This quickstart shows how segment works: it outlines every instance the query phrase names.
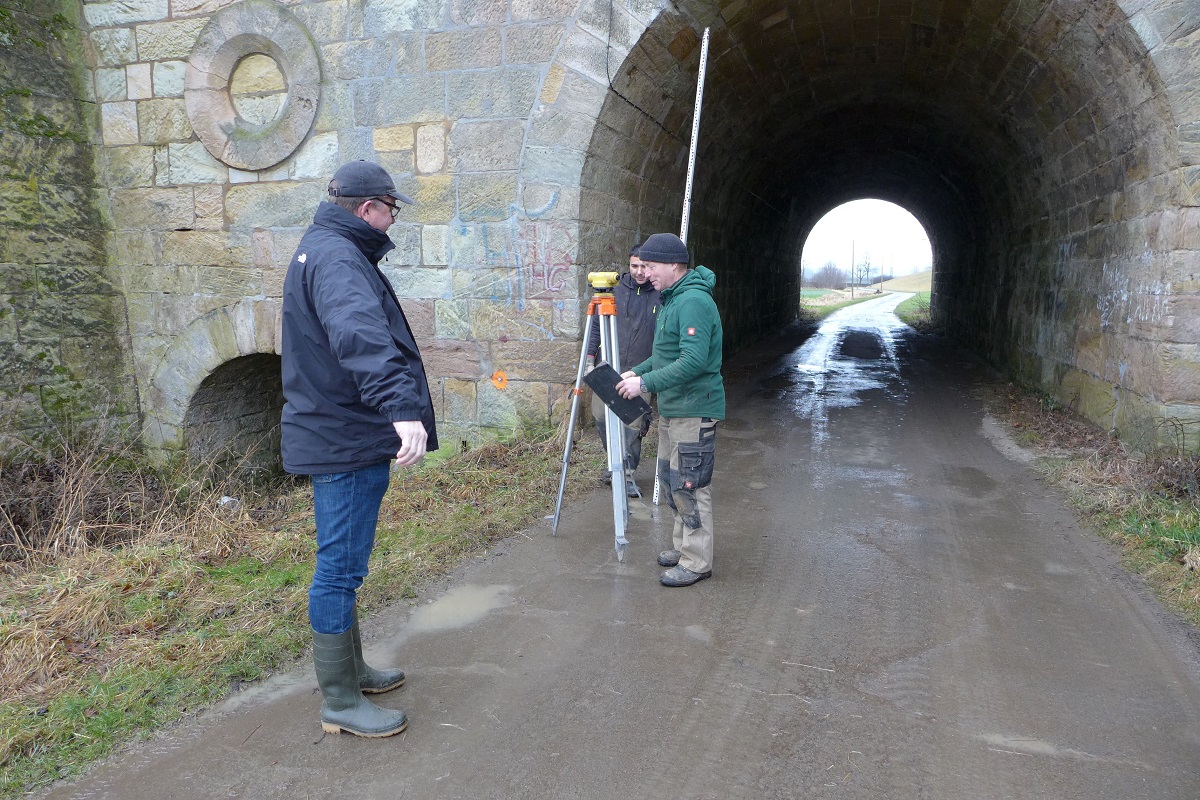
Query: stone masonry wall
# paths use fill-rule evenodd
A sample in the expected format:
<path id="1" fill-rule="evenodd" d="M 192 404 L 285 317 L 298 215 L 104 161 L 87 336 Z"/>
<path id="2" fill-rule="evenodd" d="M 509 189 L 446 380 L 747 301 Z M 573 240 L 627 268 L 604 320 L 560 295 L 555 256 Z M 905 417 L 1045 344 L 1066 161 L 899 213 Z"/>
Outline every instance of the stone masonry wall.
<path id="1" fill-rule="evenodd" d="M 39 431 L 57 424 L 87 420 L 102 412 L 114 423 L 137 423 L 137 398 L 125 356 L 127 349 L 124 301 L 107 274 L 106 231 L 93 166 L 94 98 L 77 57 L 82 48 L 77 5 L 53 0 L 19 0 L 0 7 L 0 395 L 4 400 L 4 433 Z"/>

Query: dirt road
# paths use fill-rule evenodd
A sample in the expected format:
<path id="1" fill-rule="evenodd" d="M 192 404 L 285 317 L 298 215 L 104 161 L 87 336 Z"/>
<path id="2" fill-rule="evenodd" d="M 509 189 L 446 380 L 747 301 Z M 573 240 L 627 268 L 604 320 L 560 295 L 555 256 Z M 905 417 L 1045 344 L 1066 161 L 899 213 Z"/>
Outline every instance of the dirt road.
<path id="1" fill-rule="evenodd" d="M 389 798 L 945 798 L 1165 799 L 1200 798 L 1200 666 L 1197 641 L 1121 571 L 1109 547 L 1080 529 L 1060 498 L 1002 450 L 970 388 L 980 366 L 934 339 L 907 337 L 889 310 L 899 298 L 885 297 L 841 311 L 799 348 L 777 345 L 731 363 L 730 419 L 719 428 L 715 490 L 717 549 L 714 578 L 683 590 L 660 587 L 654 555 L 668 544 L 667 510 L 637 505 L 624 564 L 612 551 L 610 497 L 602 490 L 565 511 L 557 539 L 538 526 L 428 591 L 415 610 L 403 605 L 365 621 L 369 657 L 403 664 L 409 684 L 381 699 L 409 713 L 409 731 L 386 741 L 322 735 L 310 662 L 241 695 L 222 710 L 185 724 L 47 795 L 53 798 Z M 648 486 L 652 458 L 638 474 Z"/>

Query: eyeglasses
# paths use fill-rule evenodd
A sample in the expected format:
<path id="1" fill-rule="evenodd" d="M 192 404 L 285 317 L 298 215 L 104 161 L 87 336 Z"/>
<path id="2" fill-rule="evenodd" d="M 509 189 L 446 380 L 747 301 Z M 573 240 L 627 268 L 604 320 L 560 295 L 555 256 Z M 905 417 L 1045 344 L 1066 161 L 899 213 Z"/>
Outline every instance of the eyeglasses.
<path id="1" fill-rule="evenodd" d="M 400 207 L 382 198 L 375 198 L 375 200 L 389 208 L 393 221 L 396 220 L 400 211 Z"/>

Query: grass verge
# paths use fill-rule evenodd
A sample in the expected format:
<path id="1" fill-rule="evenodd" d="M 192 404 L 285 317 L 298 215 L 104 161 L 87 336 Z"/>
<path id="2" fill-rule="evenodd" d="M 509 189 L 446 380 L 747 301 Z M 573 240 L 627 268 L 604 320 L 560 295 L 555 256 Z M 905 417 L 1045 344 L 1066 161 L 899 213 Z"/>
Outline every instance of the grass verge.
<path id="1" fill-rule="evenodd" d="M 0 564 L 0 778 L 0 797 L 12 798 L 59 778 L 72 776 L 127 741 L 213 703 L 244 684 L 290 664 L 309 644 L 306 603 L 315 550 L 310 488 L 302 484 L 284 494 L 221 504 L 226 488 L 178 497 L 143 517 L 144 529 L 127 528 L 117 544 L 26 551 L 26 559 Z M 553 508 L 561 467 L 562 439 L 550 436 L 538 440 L 491 445 L 396 474 L 383 505 L 370 573 L 359 595 L 364 611 L 414 595 L 417 587 L 449 571 L 464 558 L 529 525 Z M 567 485 L 571 497 L 587 491 L 603 461 L 593 437 L 580 435 Z M 75 530 L 88 527 L 88 508 L 103 504 L 94 498 L 77 509 Z M 101 465 L 74 464 L 77 479 Z M 12 502 L 0 506 L 6 516 Z"/>
<path id="2" fill-rule="evenodd" d="M 1121 547 L 1126 569 L 1142 577 L 1165 605 L 1194 625 L 1200 625 L 1200 492 L 1200 455 L 1186 452 L 1182 447 L 1141 455 L 1071 414 L 1054 401 L 1011 385 L 982 393 L 993 414 L 1006 422 L 1022 443 L 1039 453 L 1038 466 L 1047 481 L 1064 488 L 1070 501 L 1090 525 Z"/>
<path id="3" fill-rule="evenodd" d="M 931 293 L 927 291 L 918 293 L 899 304 L 895 310 L 895 314 L 904 322 L 918 331 L 927 332 L 933 330 L 934 326 L 930 313 L 930 303 Z"/>
<path id="4" fill-rule="evenodd" d="M 878 295 L 867 294 L 835 303 L 823 304 L 812 303 L 801 301 L 801 308 L 802 316 L 815 321 L 824 319 L 836 311 L 872 299 Z"/>

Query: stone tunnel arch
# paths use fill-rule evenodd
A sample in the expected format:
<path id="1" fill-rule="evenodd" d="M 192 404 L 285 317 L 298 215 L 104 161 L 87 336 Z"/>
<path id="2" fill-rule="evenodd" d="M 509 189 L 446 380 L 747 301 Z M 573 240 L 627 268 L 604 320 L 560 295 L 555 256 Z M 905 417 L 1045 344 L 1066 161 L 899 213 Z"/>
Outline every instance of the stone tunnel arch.
<path id="1" fill-rule="evenodd" d="M 1189 84 L 1200 74 L 1200 15 L 1178 3 L 1050 0 L 1032 3 L 992 2 L 783 0 L 755 3 L 689 0 L 640 20 L 638 10 L 618 5 L 595 24 L 593 57 L 572 66 L 600 86 L 575 87 L 571 104 L 593 103 L 594 126 L 581 163 L 578 261 L 584 269 L 614 262 L 628 242 L 678 227 L 701 29 L 713 27 L 690 241 L 696 261 L 716 268 L 728 348 L 738 350 L 793 319 L 799 292 L 796 259 L 808 231 L 826 210 L 854 197 L 875 196 L 908 208 L 924 224 L 938 258 L 935 315 L 951 334 L 1034 385 L 1042 386 L 1099 424 L 1145 443 L 1165 418 L 1200 420 L 1199 338 L 1195 323 L 1198 238 L 1195 189 L 1200 170 L 1200 97 Z"/>

